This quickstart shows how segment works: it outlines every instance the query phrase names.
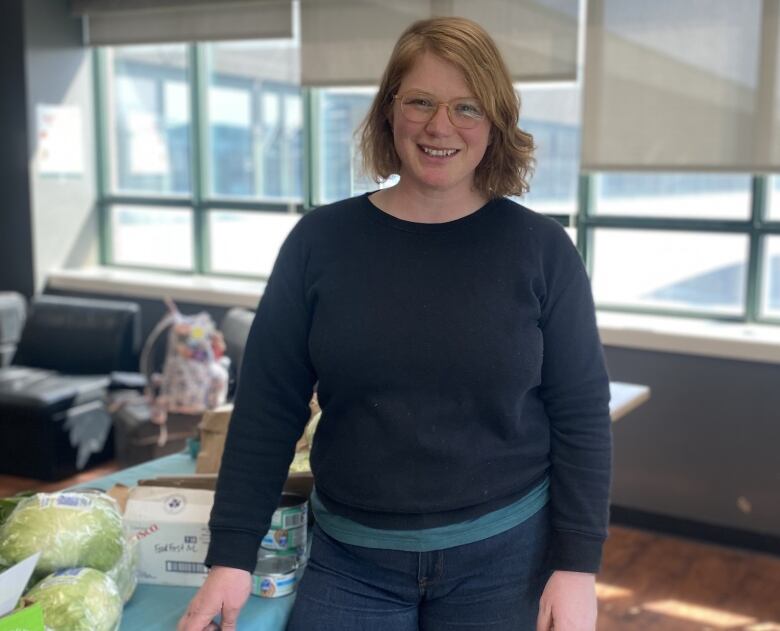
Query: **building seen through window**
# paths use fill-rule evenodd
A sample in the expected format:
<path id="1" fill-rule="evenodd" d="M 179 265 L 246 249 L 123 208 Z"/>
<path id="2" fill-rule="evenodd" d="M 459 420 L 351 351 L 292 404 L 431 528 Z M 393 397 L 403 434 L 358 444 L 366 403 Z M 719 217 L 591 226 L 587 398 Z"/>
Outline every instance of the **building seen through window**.
<path id="1" fill-rule="evenodd" d="M 113 192 L 148 194 L 189 194 L 191 186 L 190 168 L 191 156 L 190 138 L 189 69 L 186 46 L 182 45 L 135 46 L 110 49 L 107 56 L 110 69 L 109 113 L 109 133 L 112 158 L 112 176 L 110 185 Z"/>
<path id="2" fill-rule="evenodd" d="M 376 88 L 301 88 L 300 48 L 295 39 L 120 47 L 105 49 L 106 157 L 108 177 L 106 196 L 121 196 L 122 204 L 105 203 L 110 231 L 112 264 L 195 271 L 198 239 L 209 239 L 200 249 L 208 254 L 201 271 L 266 278 L 285 236 L 305 209 L 379 188 L 363 171 L 356 133 L 372 101 Z M 580 86 L 574 83 L 517 85 L 522 104 L 520 126 L 535 137 L 537 163 L 529 192 L 516 200 L 563 223 L 574 240 L 586 244 L 596 303 L 603 307 L 744 318 L 751 280 L 758 283 L 756 312 L 762 317 L 780 318 L 780 235 L 767 231 L 752 235 L 753 179 L 750 175 L 717 173 L 589 173 L 591 194 L 580 200 Z M 780 177 L 767 178 L 763 222 L 780 222 Z M 759 250 L 758 270 L 750 270 L 751 247 Z M 195 213 L 204 213 L 202 234 L 196 232 Z M 227 207 L 231 199 L 248 205 L 240 210 Z M 155 248 L 155 235 L 164 235 L 165 247 Z M 132 204 L 133 196 L 146 199 L 143 207 Z M 196 69 L 200 74 L 200 89 L 193 89 Z"/>
<path id="3" fill-rule="evenodd" d="M 208 124 L 210 191 L 216 197 L 237 197 L 267 200 L 290 200 L 303 203 L 303 107 L 299 79 L 299 49 L 292 40 L 271 40 L 205 44 L 209 80 L 206 113 Z"/>

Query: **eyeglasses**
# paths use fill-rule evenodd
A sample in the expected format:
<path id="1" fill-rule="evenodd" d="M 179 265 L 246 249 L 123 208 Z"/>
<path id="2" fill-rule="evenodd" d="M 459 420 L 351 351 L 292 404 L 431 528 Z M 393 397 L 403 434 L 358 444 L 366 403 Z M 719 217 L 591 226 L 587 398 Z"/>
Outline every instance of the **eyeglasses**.
<path id="1" fill-rule="evenodd" d="M 431 120 L 442 105 L 447 108 L 448 117 L 453 126 L 464 129 L 475 128 L 485 117 L 484 109 L 477 99 L 469 97 L 456 98 L 449 101 L 439 101 L 431 95 L 421 92 L 411 92 L 403 94 L 396 94 L 393 98 L 399 102 L 401 111 L 405 118 L 411 122 L 426 123 Z"/>

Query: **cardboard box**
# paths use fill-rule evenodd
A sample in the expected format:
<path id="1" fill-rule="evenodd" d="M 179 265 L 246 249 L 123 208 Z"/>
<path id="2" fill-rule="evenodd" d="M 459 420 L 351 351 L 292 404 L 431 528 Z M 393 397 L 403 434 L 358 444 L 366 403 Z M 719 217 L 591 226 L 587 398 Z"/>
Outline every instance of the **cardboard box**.
<path id="1" fill-rule="evenodd" d="M 219 470 L 224 449 L 227 432 L 233 409 L 233 404 L 226 404 L 205 413 L 198 427 L 200 431 L 200 448 L 196 463 L 196 473 L 212 473 L 216 474 Z"/>
<path id="2" fill-rule="evenodd" d="M 149 479 L 142 479 L 138 481 L 138 486 L 146 486 L 211 490 L 216 490 L 217 474 L 195 474 L 193 475 L 169 476 L 160 476 Z M 290 473 L 283 487 L 283 492 L 292 493 L 305 496 L 309 500 L 314 482 L 313 475 L 309 472 L 304 473 Z M 119 501 L 119 490 L 110 489 L 109 494 Z"/>
<path id="3" fill-rule="evenodd" d="M 18 609 L 15 609 L 24 590 L 31 577 L 39 556 L 39 552 L 0 573 L 0 631 L 44 631 L 44 625 L 41 605 L 35 604 Z"/>
<path id="4" fill-rule="evenodd" d="M 207 575 L 207 568 L 203 565 L 210 540 L 208 521 L 214 498 L 214 491 L 173 487 L 139 486 L 130 490 L 124 516 L 125 523 L 132 534 L 138 535 L 139 559 L 138 578 L 140 583 L 185 586 L 201 586 Z"/>
<path id="5" fill-rule="evenodd" d="M 213 503 L 217 477 L 214 473 L 178 476 L 166 476 L 145 480 L 139 480 L 138 486 L 129 490 L 124 511 L 124 520 L 131 534 L 137 534 L 139 549 L 139 583 L 187 586 L 201 586 L 205 580 L 208 569 L 203 565 L 210 540 L 208 522 Z M 310 474 L 290 474 L 282 491 L 309 497 L 314 482 Z"/>

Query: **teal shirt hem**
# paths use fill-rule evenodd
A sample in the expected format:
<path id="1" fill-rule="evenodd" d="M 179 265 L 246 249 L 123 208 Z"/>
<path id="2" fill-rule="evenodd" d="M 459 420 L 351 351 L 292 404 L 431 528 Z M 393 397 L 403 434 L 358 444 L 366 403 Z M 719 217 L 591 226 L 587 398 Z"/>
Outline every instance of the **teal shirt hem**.
<path id="1" fill-rule="evenodd" d="M 549 478 L 545 480 L 520 499 L 507 506 L 474 519 L 445 526 L 416 530 L 389 530 L 372 528 L 329 512 L 317 497 L 316 488 L 312 491 L 310 502 L 311 507 L 318 524 L 329 536 L 343 543 L 364 547 L 416 552 L 424 552 L 449 548 L 476 542 L 504 532 L 522 523 L 539 511 L 549 500 Z"/>

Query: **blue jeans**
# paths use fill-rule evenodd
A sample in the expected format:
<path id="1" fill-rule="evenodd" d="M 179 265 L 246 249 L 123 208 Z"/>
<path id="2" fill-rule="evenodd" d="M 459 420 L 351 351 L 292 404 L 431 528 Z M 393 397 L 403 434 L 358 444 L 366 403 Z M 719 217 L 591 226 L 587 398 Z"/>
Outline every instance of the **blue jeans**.
<path id="1" fill-rule="evenodd" d="M 492 630 L 531 631 L 535 629 L 539 599 L 550 573 L 545 563 L 551 530 L 548 504 L 527 520 L 510 530 L 478 542 L 441 550 L 421 553 L 368 548 L 339 543 L 315 525 L 310 560 L 300 584 L 287 631 L 397 631 Z"/>

